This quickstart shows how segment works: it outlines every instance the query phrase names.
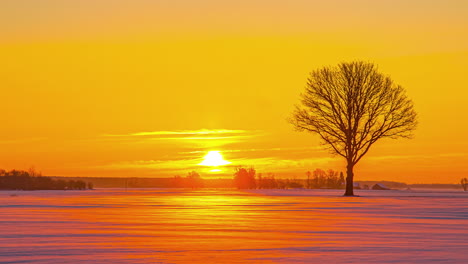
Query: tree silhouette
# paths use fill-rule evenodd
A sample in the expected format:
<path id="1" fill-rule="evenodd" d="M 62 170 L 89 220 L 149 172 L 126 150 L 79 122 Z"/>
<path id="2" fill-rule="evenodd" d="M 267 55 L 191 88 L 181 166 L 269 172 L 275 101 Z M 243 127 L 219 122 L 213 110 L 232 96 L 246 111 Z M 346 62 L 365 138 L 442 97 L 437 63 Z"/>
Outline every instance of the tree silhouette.
<path id="1" fill-rule="evenodd" d="M 189 187 L 193 189 L 202 188 L 203 186 L 203 182 L 201 177 L 199 173 L 195 171 L 192 171 L 188 173 L 187 178 L 188 183 Z"/>
<path id="2" fill-rule="evenodd" d="M 318 168 L 313 171 L 313 177 L 312 184 L 314 188 L 320 188 L 325 186 L 325 182 L 326 172 L 323 170 Z"/>
<path id="3" fill-rule="evenodd" d="M 347 163 L 346 187 L 345 196 L 350 196 L 354 195 L 353 189 L 354 167 L 369 150 L 376 141 L 382 138 L 410 138 L 417 124 L 417 115 L 413 108 L 413 102 L 406 96 L 404 88 L 394 83 L 391 78 L 380 73 L 375 64 L 357 61 L 348 63 L 342 63 L 335 67 L 326 67 L 314 71 L 310 74 L 305 91 L 301 96 L 301 105 L 297 106 L 290 121 L 298 130 L 312 132 L 318 134 L 326 146 L 334 153 L 345 158 Z"/>
<path id="4" fill-rule="evenodd" d="M 461 182 L 460 182 L 464 191 L 467 191 L 468 189 L 468 179 L 466 178 L 461 179 Z"/>
<path id="5" fill-rule="evenodd" d="M 238 167 L 235 172 L 234 175 L 234 180 L 235 184 L 238 189 L 256 189 L 256 185 L 255 176 L 256 172 L 254 168 L 245 169 L 247 168 Z"/>
<path id="6" fill-rule="evenodd" d="M 278 182 L 275 178 L 273 173 L 269 173 L 265 176 L 263 176 L 260 172 L 258 175 L 257 185 L 256 183 L 257 188 L 262 189 L 274 189 L 278 188 Z M 235 183 L 238 188 L 242 185 L 241 182 L 240 173 L 238 168 L 234 176 Z M 252 183 L 251 178 L 248 182 Z M 256 172 L 251 170 L 250 170 L 252 172 Z M 245 175 L 245 171 L 244 174 L 242 175 Z"/>
<path id="7" fill-rule="evenodd" d="M 0 190 L 79 190 L 92 189 L 92 184 L 88 182 L 88 188 L 86 182 L 79 180 L 76 181 L 74 180 L 65 181 L 60 179 L 56 180 L 49 177 L 43 176 L 32 168 L 28 171 L 12 170 L 8 172 L 4 170 L 0 170 Z"/>
<path id="8" fill-rule="evenodd" d="M 309 189 L 311 188 L 310 180 L 311 172 L 309 171 L 306 172 L 307 179 L 306 184 L 306 188 Z"/>

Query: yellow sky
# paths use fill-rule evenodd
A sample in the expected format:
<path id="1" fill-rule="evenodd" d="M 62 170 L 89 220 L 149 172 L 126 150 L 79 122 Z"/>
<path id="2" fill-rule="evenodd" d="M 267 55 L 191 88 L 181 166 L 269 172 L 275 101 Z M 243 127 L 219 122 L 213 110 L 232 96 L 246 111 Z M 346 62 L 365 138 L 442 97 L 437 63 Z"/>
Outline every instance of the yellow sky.
<path id="1" fill-rule="evenodd" d="M 0 169 L 35 167 L 47 175 L 86 176 L 136 176 L 167 177 L 196 169 L 205 177 L 231 176 L 232 166 L 245 165 L 282 176 L 303 177 L 305 171 L 317 168 L 343 170 L 344 162 L 321 148 L 315 135 L 297 132 L 286 122 L 299 98 L 309 72 L 319 67 L 356 59 L 372 61 L 406 89 L 418 111 L 420 124 L 412 140 L 384 140 L 377 142 L 356 168 L 356 180 L 380 179 L 419 183 L 429 182 L 454 183 L 468 176 L 468 124 L 465 116 L 468 110 L 468 1 L 394 1 L 326 1 L 296 0 L 287 1 L 259 0 L 218 1 L 212 0 L 59 1 L 8 0 L 0 2 L 0 87 L 1 91 L 0 118 Z M 209 173 L 210 168 L 198 165 L 209 150 L 219 150 L 230 163 L 221 172 Z"/>

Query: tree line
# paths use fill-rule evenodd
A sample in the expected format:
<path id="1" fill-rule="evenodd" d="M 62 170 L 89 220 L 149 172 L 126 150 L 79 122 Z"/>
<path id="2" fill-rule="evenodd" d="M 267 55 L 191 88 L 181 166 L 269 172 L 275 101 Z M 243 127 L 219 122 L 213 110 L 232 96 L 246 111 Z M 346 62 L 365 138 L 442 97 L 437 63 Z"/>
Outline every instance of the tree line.
<path id="1" fill-rule="evenodd" d="M 63 179 L 56 180 L 50 177 L 43 176 L 39 173 L 33 170 L 26 171 L 18 170 L 4 171 L 6 170 L 0 170 L 0 189 L 3 190 L 80 190 L 93 189 L 92 183 L 87 183 L 81 180 L 61 180 Z"/>
<path id="2" fill-rule="evenodd" d="M 280 189 L 299 188 L 316 189 L 320 188 L 341 189 L 345 187 L 345 181 L 343 173 L 332 170 L 325 171 L 321 169 L 314 170 L 313 173 L 307 171 L 307 180 L 289 179 L 276 179 L 271 172 L 264 176 L 261 172 L 257 174 L 255 168 L 249 168 L 237 167 L 234 176 L 234 184 L 239 189 Z"/>
<path id="3" fill-rule="evenodd" d="M 312 172 L 312 174 L 309 170 L 306 174 L 307 176 L 307 188 L 325 188 L 338 189 L 343 188 L 345 184 L 345 180 L 343 172 L 333 171 L 335 170 L 330 169 L 326 171 L 321 169 L 317 169 Z"/>
<path id="4" fill-rule="evenodd" d="M 203 188 L 204 186 L 204 182 L 199 173 L 195 171 L 192 171 L 188 173 L 186 177 L 182 177 L 178 175 L 174 177 L 174 187 L 179 188 L 190 188 L 194 189 Z"/>

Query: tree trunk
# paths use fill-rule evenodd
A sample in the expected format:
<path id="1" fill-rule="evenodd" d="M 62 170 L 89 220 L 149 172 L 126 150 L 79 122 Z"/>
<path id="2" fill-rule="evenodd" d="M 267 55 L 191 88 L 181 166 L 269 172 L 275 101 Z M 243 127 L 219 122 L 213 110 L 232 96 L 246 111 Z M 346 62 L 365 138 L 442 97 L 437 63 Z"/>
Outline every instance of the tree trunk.
<path id="1" fill-rule="evenodd" d="M 347 169 L 346 186 L 346 190 L 344 196 L 352 196 L 354 195 L 353 188 L 353 177 L 354 175 L 353 170 L 354 164 L 348 161 Z"/>

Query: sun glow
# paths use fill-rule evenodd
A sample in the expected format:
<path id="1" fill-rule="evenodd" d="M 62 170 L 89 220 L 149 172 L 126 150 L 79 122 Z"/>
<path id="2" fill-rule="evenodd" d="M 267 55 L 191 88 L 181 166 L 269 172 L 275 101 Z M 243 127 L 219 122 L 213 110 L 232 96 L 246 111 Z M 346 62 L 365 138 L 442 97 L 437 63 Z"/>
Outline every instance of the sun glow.
<path id="1" fill-rule="evenodd" d="M 211 166 L 220 166 L 230 164 L 231 162 L 225 160 L 219 151 L 210 151 L 204 156 L 204 160 L 198 165 Z"/>

